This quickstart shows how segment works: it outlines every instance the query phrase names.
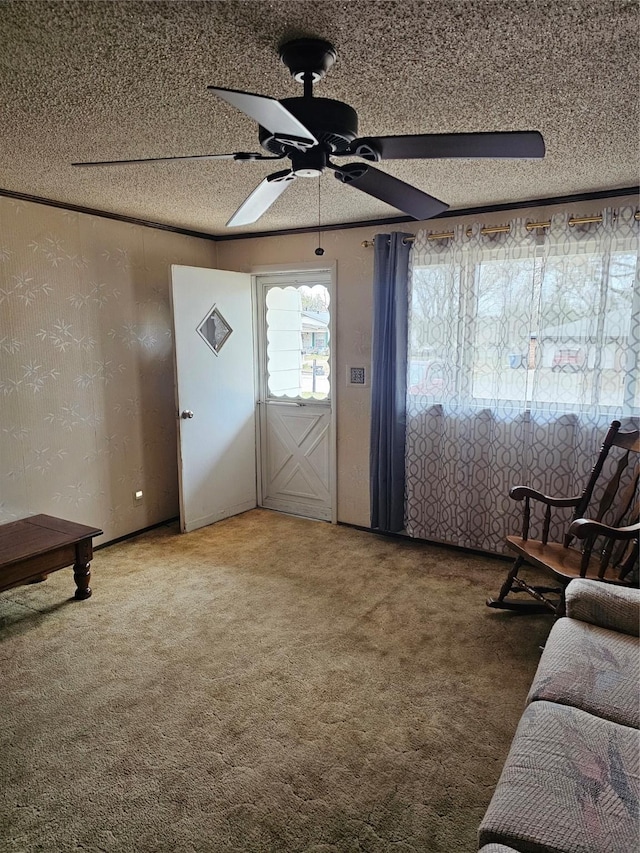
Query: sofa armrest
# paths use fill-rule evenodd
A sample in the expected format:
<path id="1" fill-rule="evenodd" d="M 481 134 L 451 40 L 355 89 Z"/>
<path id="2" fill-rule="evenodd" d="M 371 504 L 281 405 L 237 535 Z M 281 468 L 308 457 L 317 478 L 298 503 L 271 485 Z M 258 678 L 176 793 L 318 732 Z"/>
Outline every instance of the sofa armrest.
<path id="1" fill-rule="evenodd" d="M 575 579 L 569 583 L 565 591 L 566 601 L 566 613 L 568 617 L 635 636 L 640 635 L 640 589 L 613 585 L 599 581 L 583 579 Z"/>

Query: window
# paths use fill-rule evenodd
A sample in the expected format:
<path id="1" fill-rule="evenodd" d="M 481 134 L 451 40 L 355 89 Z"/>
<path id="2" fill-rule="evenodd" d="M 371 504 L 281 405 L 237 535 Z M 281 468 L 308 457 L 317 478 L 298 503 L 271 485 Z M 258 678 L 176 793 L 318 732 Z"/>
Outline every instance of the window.
<path id="1" fill-rule="evenodd" d="M 603 209 L 601 222 L 576 222 L 568 212 L 555 214 L 544 229 L 532 228 L 521 217 L 496 230 L 455 225 L 452 238 L 440 241 L 428 232 L 418 232 L 414 243 L 410 286 L 405 463 L 405 525 L 408 535 L 501 552 L 506 534 L 518 530 L 519 516 L 507 493 L 512 486 L 525 483 L 547 494 L 568 495 L 580 492 L 610 422 L 619 418 L 627 430 L 640 412 L 640 384 L 637 379 L 640 356 L 640 278 L 638 274 L 638 237 L 640 227 L 633 207 Z"/>
<path id="2" fill-rule="evenodd" d="M 267 378 L 269 397 L 274 398 L 296 398 L 326 400 L 330 397 L 329 358 L 329 290 L 323 285 L 317 284 L 312 286 L 304 285 L 279 287 L 270 285 L 266 292 Z"/>
<path id="3" fill-rule="evenodd" d="M 572 410 L 597 407 L 636 410 L 640 407 L 640 383 L 633 382 L 637 345 L 630 340 L 634 307 L 637 253 L 629 251 L 613 252 L 594 251 L 571 253 L 549 251 L 540 257 L 510 258 L 482 253 L 458 265 L 442 264 L 414 265 L 412 280 L 408 389 L 410 398 L 423 397 L 482 406 L 490 402 Z"/>

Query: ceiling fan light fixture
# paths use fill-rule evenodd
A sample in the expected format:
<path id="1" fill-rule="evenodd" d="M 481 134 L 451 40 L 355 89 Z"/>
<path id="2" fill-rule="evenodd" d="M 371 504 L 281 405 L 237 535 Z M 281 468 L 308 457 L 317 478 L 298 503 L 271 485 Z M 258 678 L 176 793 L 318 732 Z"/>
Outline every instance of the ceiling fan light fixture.
<path id="1" fill-rule="evenodd" d="M 292 167 L 292 171 L 296 177 L 307 178 L 317 178 L 321 176 L 327 166 L 328 158 L 326 150 L 322 146 L 318 146 L 306 152 L 291 152 L 290 157 Z"/>

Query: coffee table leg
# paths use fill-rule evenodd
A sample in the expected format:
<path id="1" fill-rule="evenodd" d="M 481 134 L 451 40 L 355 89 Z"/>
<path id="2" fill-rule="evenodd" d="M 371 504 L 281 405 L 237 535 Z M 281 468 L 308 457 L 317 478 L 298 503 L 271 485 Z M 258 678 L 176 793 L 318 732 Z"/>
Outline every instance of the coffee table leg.
<path id="1" fill-rule="evenodd" d="M 93 594 L 90 585 L 91 574 L 90 567 L 90 561 L 92 557 L 92 544 L 91 540 L 86 540 L 76 544 L 76 560 L 73 568 L 74 572 L 74 578 L 76 585 L 75 598 L 79 600 L 85 600 Z"/>

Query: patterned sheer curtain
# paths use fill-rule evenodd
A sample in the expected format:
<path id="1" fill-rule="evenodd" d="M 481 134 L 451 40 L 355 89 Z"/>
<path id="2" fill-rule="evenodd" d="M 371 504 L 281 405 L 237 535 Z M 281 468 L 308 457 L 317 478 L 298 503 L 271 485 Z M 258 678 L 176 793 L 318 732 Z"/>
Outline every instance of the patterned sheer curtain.
<path id="1" fill-rule="evenodd" d="M 434 239 L 428 231 L 419 232 L 414 243 L 410 280 L 407 402 L 405 527 L 410 536 L 502 553 L 504 536 L 519 529 L 520 508 L 507 494 L 512 485 L 526 484 L 552 495 L 579 494 L 610 422 L 617 418 L 625 424 L 640 413 L 639 361 L 640 342 L 639 225 L 632 208 L 603 210 L 601 223 L 570 225 L 569 214 L 555 214 L 546 228 L 528 228 L 526 219 L 511 220 L 508 232 L 482 233 L 481 226 L 457 227 L 450 239 Z"/>

